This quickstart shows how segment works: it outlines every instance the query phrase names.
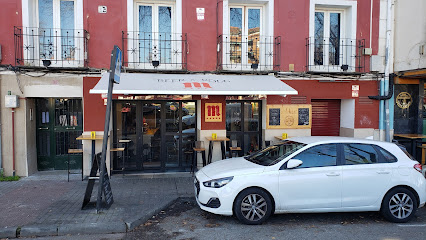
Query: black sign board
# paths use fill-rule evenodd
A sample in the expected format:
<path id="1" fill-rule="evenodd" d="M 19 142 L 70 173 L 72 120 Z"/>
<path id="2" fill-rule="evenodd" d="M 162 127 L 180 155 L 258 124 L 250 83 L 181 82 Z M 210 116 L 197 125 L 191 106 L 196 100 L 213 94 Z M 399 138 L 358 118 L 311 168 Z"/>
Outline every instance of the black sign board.
<path id="1" fill-rule="evenodd" d="M 93 160 L 90 174 L 88 184 L 86 188 L 85 194 L 82 206 L 82 210 L 83 209 L 87 206 L 95 207 L 96 206 L 96 202 L 90 202 L 96 178 L 97 179 L 98 179 L 97 174 L 100 169 L 101 157 L 101 153 L 98 153 Z M 108 175 L 107 171 L 105 171 L 103 184 L 102 189 L 103 194 L 105 198 L 105 202 L 103 205 L 107 210 L 113 203 L 114 202 Z"/>
<path id="2" fill-rule="evenodd" d="M 272 126 L 279 126 L 280 124 L 280 108 L 269 108 L 269 125 Z"/>
<path id="3" fill-rule="evenodd" d="M 309 108 L 299 108 L 298 111 L 298 125 L 309 125 Z"/>

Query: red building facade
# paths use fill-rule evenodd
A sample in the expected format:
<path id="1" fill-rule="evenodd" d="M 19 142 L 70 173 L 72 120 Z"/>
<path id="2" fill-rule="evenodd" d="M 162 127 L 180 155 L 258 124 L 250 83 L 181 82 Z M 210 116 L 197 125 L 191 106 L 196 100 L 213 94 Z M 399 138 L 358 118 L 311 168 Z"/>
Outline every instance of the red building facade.
<path id="1" fill-rule="evenodd" d="M 74 140 L 76 135 L 95 133 L 102 134 L 105 116 L 104 95 L 89 93 L 98 83 L 104 70 L 109 69 L 111 50 L 115 44 L 123 50 L 123 72 L 131 74 L 135 85 L 143 85 L 145 74 L 158 74 L 159 78 L 177 73 L 183 79 L 189 79 L 193 75 L 205 74 L 213 79 L 217 76 L 256 76 L 271 75 L 297 91 L 297 95 L 266 95 L 262 92 L 249 95 L 229 94 L 168 94 L 143 92 L 115 94 L 109 148 L 125 147 L 125 152 L 109 156 L 111 170 L 162 171 L 188 171 L 192 162 L 192 147 L 197 140 L 202 142 L 209 153 L 207 138 L 215 134 L 219 137 L 229 138 L 225 151 L 229 154 L 228 147 L 235 143 L 242 149 L 238 154 L 247 154 L 275 141 L 285 132 L 288 136 L 331 135 L 378 138 L 379 103 L 367 97 L 378 94 L 377 75 L 370 71 L 370 57 L 378 54 L 380 6 L 380 0 L 357 1 L 353 0 L 266 0 L 260 1 L 172 0 L 168 1 L 114 0 L 91 1 L 87 0 L 4 0 L 0 12 L 0 44 L 2 48 L 2 98 L 10 90 L 21 97 L 22 107 L 16 110 L 35 129 L 20 133 L 9 133 L 3 125 L 3 166 L 7 174 L 17 170 L 19 175 L 28 175 L 38 170 L 63 168 L 68 148 L 83 148 L 83 170 L 88 173 L 91 155 L 91 143 Z M 17 159 L 9 159 L 9 152 L 17 151 L 4 141 L 8 134 L 21 134 L 34 147 L 22 147 L 25 154 Z M 221 107 L 220 118 L 216 121 L 207 120 L 207 103 Z M 64 131 L 44 133 L 40 129 L 51 122 L 54 129 L 63 127 Z M 49 150 L 47 161 L 40 149 L 42 144 L 57 142 Z M 221 158 L 219 145 L 214 145 L 213 161 Z M 2 118 L 7 119 L 10 113 L 2 105 Z M 16 76 L 24 73 L 22 81 L 17 84 Z M 248 86 L 231 86 L 236 90 Z M 35 121 L 30 120 L 30 111 L 35 117 Z M 18 163 L 15 170 L 12 166 L 14 161 Z M 119 140 L 131 140 L 125 144 Z M 200 157 L 197 165 L 202 166 Z"/>

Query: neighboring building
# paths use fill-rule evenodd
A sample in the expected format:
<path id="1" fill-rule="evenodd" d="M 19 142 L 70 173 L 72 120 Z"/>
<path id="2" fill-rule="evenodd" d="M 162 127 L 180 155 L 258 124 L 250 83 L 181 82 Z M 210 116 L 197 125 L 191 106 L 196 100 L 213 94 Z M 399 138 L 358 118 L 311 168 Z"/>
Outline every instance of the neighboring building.
<path id="1" fill-rule="evenodd" d="M 110 54 L 115 44 L 123 50 L 123 66 L 121 83 L 114 86 L 113 106 L 109 148 L 124 147 L 124 153 L 108 154 L 108 166 L 114 171 L 124 170 L 142 172 L 186 171 L 190 169 L 194 141 L 203 141 L 206 150 L 209 142 L 205 139 L 213 134 L 235 140 L 242 149 L 240 155 L 255 151 L 286 133 L 290 136 L 326 135 L 380 138 L 379 121 L 379 101 L 367 97 L 379 95 L 380 74 L 370 68 L 371 58 L 383 59 L 381 13 L 386 1 L 374 0 L 262 0 L 252 1 L 222 0 L 171 0 L 159 1 L 125 0 L 86 1 L 80 0 L 3 0 L 0 12 L 0 43 L 1 47 L 0 98 L 2 103 L 8 93 L 19 96 L 20 106 L 13 109 L 1 104 L 1 146 L 2 166 L 8 176 L 15 170 L 18 175 L 27 176 L 39 170 L 65 169 L 69 160 L 73 168 L 79 168 L 79 155 L 68 155 L 68 148 L 83 148 L 83 165 L 85 176 L 90 172 L 92 145 L 90 140 L 75 140 L 80 134 L 89 135 L 94 130 L 99 137 L 103 134 L 106 107 L 104 102 L 107 78 L 105 72 L 110 66 Z M 220 148 L 216 143 L 212 155 L 213 161 L 221 159 Z M 100 151 L 102 141 L 95 141 L 96 152 Z M 11 120 L 14 113 L 14 131 Z M 199 156 L 198 166 L 203 165 Z"/>
<path id="2" fill-rule="evenodd" d="M 394 71 L 396 75 L 395 80 L 394 103 L 394 124 L 395 134 L 414 133 L 419 134 L 426 133 L 425 125 L 423 123 L 425 109 L 424 90 L 425 92 L 424 81 L 426 77 L 426 17 L 424 13 L 426 10 L 426 2 L 421 0 L 414 0 L 412 1 L 395 1 L 394 19 L 395 18 L 393 38 L 394 38 Z"/>

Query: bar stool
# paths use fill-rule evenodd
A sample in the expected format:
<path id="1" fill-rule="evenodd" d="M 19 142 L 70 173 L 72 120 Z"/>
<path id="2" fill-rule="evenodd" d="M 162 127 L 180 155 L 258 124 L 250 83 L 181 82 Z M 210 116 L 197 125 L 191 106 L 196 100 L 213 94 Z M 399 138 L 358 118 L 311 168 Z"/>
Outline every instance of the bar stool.
<path id="1" fill-rule="evenodd" d="M 120 154 L 121 152 L 122 168 L 121 170 L 124 175 L 124 154 L 125 148 L 123 147 L 118 147 L 116 148 L 111 148 L 110 150 L 111 156 L 114 152 L 115 153 L 117 154 L 117 157 L 119 157 L 118 154 Z M 111 169 L 113 168 L 110 168 L 110 177 L 111 175 Z M 111 159 L 113 159 L 112 156 Z"/>
<path id="2" fill-rule="evenodd" d="M 229 158 L 233 158 L 233 153 L 235 152 L 237 155 L 238 156 L 239 151 L 243 150 L 241 149 L 242 148 L 238 146 L 238 141 L 236 140 L 231 140 L 231 146 L 229 148 L 230 152 L 229 150 Z"/>
<path id="3" fill-rule="evenodd" d="M 206 157 L 205 153 L 204 142 L 202 141 L 195 141 L 195 146 L 193 149 L 193 157 L 191 167 L 191 172 L 194 173 L 194 170 L 197 166 L 197 155 L 198 153 L 202 153 L 203 167 L 206 165 Z"/>
<path id="4" fill-rule="evenodd" d="M 125 166 L 125 162 L 128 162 L 129 158 L 128 147 L 129 143 L 133 140 L 127 139 L 123 139 L 119 140 L 119 143 L 123 144 L 125 149 L 124 153 L 123 153 L 122 170 L 124 174 Z"/>
<path id="5" fill-rule="evenodd" d="M 68 152 L 67 169 L 68 181 L 69 183 L 69 175 L 72 174 L 79 174 L 81 173 L 70 172 L 70 155 L 79 154 L 83 153 L 83 149 L 70 149 L 69 147 Z M 81 167 L 82 165 L 81 174 L 81 178 L 83 182 L 83 159 L 81 156 Z"/>

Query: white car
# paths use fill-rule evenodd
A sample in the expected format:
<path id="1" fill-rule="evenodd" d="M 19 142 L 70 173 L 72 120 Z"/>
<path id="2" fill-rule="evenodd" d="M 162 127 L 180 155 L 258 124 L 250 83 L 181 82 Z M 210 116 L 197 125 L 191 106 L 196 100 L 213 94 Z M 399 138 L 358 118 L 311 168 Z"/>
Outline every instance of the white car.
<path id="1" fill-rule="evenodd" d="M 234 215 L 242 222 L 246 224 L 261 224 L 273 213 L 357 212 L 362 211 L 380 211 L 387 220 L 395 222 L 406 222 L 414 216 L 416 209 L 424 206 L 426 198 L 426 180 L 422 173 L 422 166 L 416 161 L 404 150 L 392 143 L 341 137 L 297 137 L 266 148 L 249 156 L 217 161 L 199 170 L 194 178 L 196 200 L 201 209 L 212 213 L 224 215 Z"/>

